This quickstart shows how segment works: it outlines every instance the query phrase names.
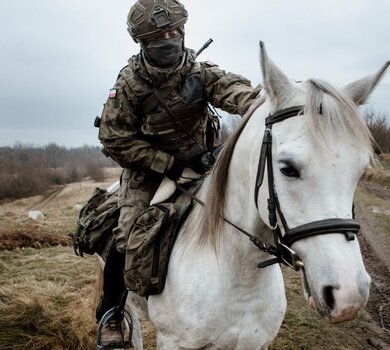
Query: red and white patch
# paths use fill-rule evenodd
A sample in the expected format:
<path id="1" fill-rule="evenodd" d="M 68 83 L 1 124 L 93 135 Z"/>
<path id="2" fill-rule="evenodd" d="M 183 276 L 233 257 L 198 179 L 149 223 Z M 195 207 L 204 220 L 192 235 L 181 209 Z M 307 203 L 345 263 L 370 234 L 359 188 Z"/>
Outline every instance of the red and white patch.
<path id="1" fill-rule="evenodd" d="M 109 94 L 109 98 L 111 99 L 116 98 L 117 94 L 117 89 L 110 89 Z"/>

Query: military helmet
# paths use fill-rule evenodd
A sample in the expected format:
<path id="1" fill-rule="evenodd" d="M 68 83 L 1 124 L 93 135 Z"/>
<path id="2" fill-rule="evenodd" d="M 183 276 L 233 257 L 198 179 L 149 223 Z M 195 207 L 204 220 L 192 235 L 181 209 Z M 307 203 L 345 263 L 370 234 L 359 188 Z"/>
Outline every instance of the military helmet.
<path id="1" fill-rule="evenodd" d="M 136 42 L 144 39 L 151 35 L 169 30 L 177 29 L 183 27 L 187 20 L 188 14 L 183 5 L 177 0 L 138 0 L 131 8 L 128 15 L 127 24 L 129 33 Z"/>

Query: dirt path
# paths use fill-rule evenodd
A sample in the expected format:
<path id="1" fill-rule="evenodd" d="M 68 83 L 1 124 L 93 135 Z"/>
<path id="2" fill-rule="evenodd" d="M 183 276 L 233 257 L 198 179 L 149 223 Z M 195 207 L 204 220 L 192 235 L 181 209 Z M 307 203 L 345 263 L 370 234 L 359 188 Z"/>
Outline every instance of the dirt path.
<path id="1" fill-rule="evenodd" d="M 362 235 L 359 240 L 367 271 L 372 278 L 372 282 L 370 290 L 370 297 L 366 309 L 378 327 L 382 328 L 384 339 L 390 348 L 390 272 L 380 259 L 379 260 L 372 248 L 367 243 Z"/>
<path id="2" fill-rule="evenodd" d="M 360 184 L 365 191 L 357 202 L 355 210 L 356 212 L 356 216 L 362 228 L 362 232 L 367 242 L 372 248 L 375 254 L 383 263 L 387 268 L 390 272 L 390 199 L 390 189 L 387 188 L 373 182 L 361 181 Z"/>
<path id="3" fill-rule="evenodd" d="M 382 186 L 373 182 L 365 181 L 360 181 L 360 185 L 370 192 L 373 193 L 381 198 L 386 200 L 390 200 L 390 190 L 385 188 Z"/>
<path id="4" fill-rule="evenodd" d="M 385 200 L 385 205 L 379 209 L 375 207 L 362 202 L 358 203 L 356 207 L 356 216 L 361 225 L 361 233 L 359 239 L 366 268 L 372 279 L 369 302 L 366 308 L 378 327 L 382 328 L 385 341 L 390 349 L 390 256 L 388 248 L 390 237 L 390 232 L 380 232 L 381 229 L 378 224 L 374 215 L 367 215 L 367 213 L 378 211 L 386 218 L 390 219 L 390 212 L 388 212 L 388 208 L 390 197 L 390 190 L 373 182 L 363 181 L 359 184 L 370 193 Z"/>

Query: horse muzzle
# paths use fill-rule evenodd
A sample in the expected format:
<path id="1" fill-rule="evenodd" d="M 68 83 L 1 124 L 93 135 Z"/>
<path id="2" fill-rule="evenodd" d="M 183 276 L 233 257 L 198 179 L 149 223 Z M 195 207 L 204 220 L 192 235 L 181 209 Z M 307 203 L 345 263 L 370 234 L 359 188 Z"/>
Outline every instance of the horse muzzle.
<path id="1" fill-rule="evenodd" d="M 353 281 L 347 279 L 338 281 L 338 283 L 333 283 L 323 280 L 316 289 L 314 286 L 314 282 L 309 278 L 308 278 L 304 269 L 302 269 L 305 295 L 308 301 L 308 305 L 313 308 L 323 317 L 333 324 L 341 323 L 347 321 L 353 320 L 357 317 L 358 313 L 366 304 L 368 300 L 370 283 L 371 279 L 367 273 L 361 274 Z"/>

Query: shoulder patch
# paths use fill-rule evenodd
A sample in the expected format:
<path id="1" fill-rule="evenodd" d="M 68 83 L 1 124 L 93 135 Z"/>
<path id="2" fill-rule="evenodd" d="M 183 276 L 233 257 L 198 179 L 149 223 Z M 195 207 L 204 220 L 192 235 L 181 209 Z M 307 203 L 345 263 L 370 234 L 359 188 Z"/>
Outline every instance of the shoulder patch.
<path id="1" fill-rule="evenodd" d="M 206 61 L 205 63 L 210 67 L 218 67 L 218 65 L 210 61 Z"/>
<path id="2" fill-rule="evenodd" d="M 117 94 L 117 89 L 113 88 L 114 89 L 110 89 L 109 94 L 109 98 L 112 99 L 116 98 Z"/>

